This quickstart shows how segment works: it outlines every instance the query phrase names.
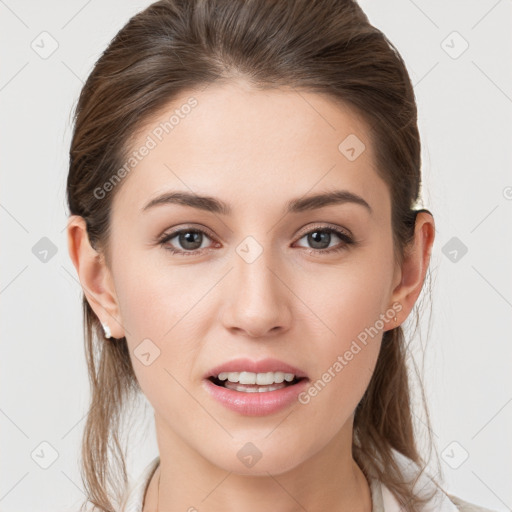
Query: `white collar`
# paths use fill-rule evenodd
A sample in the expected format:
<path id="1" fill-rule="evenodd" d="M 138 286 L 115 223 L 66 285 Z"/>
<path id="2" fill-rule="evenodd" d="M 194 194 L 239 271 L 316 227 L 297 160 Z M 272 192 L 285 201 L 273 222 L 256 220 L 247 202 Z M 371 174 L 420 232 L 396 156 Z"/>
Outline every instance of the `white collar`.
<path id="1" fill-rule="evenodd" d="M 458 508 L 450 499 L 448 495 L 440 488 L 436 484 L 427 471 L 421 473 L 421 476 L 413 487 L 413 492 L 420 497 L 432 495 L 431 499 L 421 508 L 421 512 L 457 512 Z M 379 494 L 378 490 L 380 487 L 380 493 L 382 497 L 382 512 L 401 512 L 403 509 L 391 491 L 381 482 L 372 478 L 369 482 L 377 488 L 375 494 L 377 495 L 372 512 L 381 512 L 378 507 Z M 419 471 L 418 465 L 413 461 L 396 450 L 392 449 L 393 455 L 405 479 L 412 483 Z M 375 496 L 372 491 L 372 498 Z"/>

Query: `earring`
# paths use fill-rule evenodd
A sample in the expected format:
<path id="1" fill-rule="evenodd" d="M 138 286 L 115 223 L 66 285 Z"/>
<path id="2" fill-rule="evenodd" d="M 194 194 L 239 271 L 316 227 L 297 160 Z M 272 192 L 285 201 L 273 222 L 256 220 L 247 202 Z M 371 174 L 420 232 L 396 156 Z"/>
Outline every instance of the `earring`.
<path id="1" fill-rule="evenodd" d="M 105 323 L 102 322 L 102 326 L 104 330 L 104 334 L 106 338 L 110 338 L 112 337 L 111 332 L 109 326 Z"/>
<path id="2" fill-rule="evenodd" d="M 395 325 L 397 322 L 397 318 L 395 315 L 394 319 Z"/>

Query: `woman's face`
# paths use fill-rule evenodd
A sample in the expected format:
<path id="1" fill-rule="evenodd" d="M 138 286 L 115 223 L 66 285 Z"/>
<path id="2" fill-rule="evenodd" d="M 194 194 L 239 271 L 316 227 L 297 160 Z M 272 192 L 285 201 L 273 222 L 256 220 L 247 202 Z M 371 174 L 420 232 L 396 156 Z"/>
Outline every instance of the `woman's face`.
<path id="1" fill-rule="evenodd" d="M 119 319 L 127 339 L 136 376 L 154 410 L 160 449 L 181 447 L 223 469 L 239 473 L 264 474 L 285 472 L 339 444 L 351 445 L 353 413 L 368 385 L 378 357 L 383 331 L 393 328 L 392 292 L 400 278 L 393 258 L 390 193 L 374 167 L 374 156 L 365 124 L 350 110 L 314 93 L 278 90 L 256 91 L 241 82 L 229 85 L 211 85 L 201 92 L 184 94 L 140 131 L 131 148 L 138 163 L 123 179 L 113 204 L 111 245 L 113 281 L 119 307 Z M 247 363 L 226 370 L 279 370 L 283 363 L 298 369 L 305 378 L 284 390 L 258 392 L 228 390 L 207 380 L 213 369 L 240 358 L 256 363 L 268 358 L 278 360 L 277 366 L 252 367 Z M 214 198 L 228 207 L 212 209 L 212 200 L 194 201 L 200 208 L 176 202 L 149 202 L 171 192 Z M 324 202 L 307 198 L 341 190 L 338 201 Z M 232 400 L 228 407 L 221 397 Z M 185 230 L 181 236 L 171 232 Z"/>

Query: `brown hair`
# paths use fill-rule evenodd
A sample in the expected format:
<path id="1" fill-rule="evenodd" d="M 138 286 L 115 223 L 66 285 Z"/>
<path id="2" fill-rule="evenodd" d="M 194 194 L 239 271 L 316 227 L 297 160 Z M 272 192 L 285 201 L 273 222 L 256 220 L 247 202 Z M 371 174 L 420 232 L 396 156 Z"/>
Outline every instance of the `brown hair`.
<path id="1" fill-rule="evenodd" d="M 75 112 L 67 190 L 70 215 L 80 215 L 85 219 L 90 243 L 111 262 L 108 244 L 112 198 L 121 185 L 114 187 L 100 201 L 94 192 L 119 170 L 125 161 L 135 133 L 180 93 L 216 82 L 224 83 L 242 77 L 255 88 L 289 88 L 325 94 L 353 109 L 366 121 L 376 157 L 375 168 L 386 182 L 391 195 L 393 236 L 396 257 L 400 262 L 413 236 L 421 181 L 420 142 L 414 93 L 405 65 L 398 51 L 382 32 L 373 27 L 357 3 L 350 0 L 160 0 L 131 18 L 114 38 L 96 63 L 81 92 Z M 84 295 L 83 306 L 87 362 L 92 396 L 82 444 L 82 473 L 89 502 L 103 512 L 116 510 L 112 496 L 118 503 L 127 483 L 125 455 L 119 436 L 119 426 L 127 407 L 140 391 L 132 366 L 125 339 L 104 339 L 100 323 Z M 405 481 L 393 457 L 393 449 L 410 458 L 424 471 L 427 463 L 419 454 L 414 431 L 406 346 L 402 327 L 385 332 L 377 364 L 369 386 L 356 409 L 354 421 L 353 456 L 365 474 L 373 473 L 395 494 L 405 510 L 414 512 L 422 501 Z M 431 450 L 430 424 L 423 389 L 420 384 L 428 438 Z"/>

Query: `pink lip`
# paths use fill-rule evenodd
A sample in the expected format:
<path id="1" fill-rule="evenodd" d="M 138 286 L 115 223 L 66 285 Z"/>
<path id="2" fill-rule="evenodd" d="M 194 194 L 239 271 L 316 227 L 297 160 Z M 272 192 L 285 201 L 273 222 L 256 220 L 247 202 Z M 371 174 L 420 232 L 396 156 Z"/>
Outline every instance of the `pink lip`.
<path id="1" fill-rule="evenodd" d="M 276 359 L 268 358 L 260 361 L 253 361 L 249 359 L 236 359 L 212 368 L 204 377 L 203 384 L 207 392 L 216 400 L 229 409 L 248 416 L 260 416 L 274 413 L 290 405 L 298 400 L 298 396 L 304 389 L 309 381 L 305 373 L 297 368 Z M 292 373 L 301 380 L 294 384 L 275 391 L 257 392 L 250 393 L 237 391 L 215 385 L 209 378 L 223 372 L 241 372 L 246 371 L 255 373 L 276 372 Z"/>
<path id="2" fill-rule="evenodd" d="M 218 386 L 208 379 L 203 379 L 203 384 L 207 392 L 215 399 L 230 410 L 234 411 L 247 416 L 261 416 L 274 413 L 298 401 L 298 396 L 305 388 L 308 385 L 309 379 L 305 378 L 295 384 L 273 391 L 246 393 L 248 392 L 241 392 Z"/>
<path id="3" fill-rule="evenodd" d="M 293 373 L 297 378 L 308 377 L 305 373 L 297 368 L 276 359 L 268 358 L 258 361 L 254 361 L 247 358 L 239 358 L 227 362 L 213 368 L 203 376 L 207 379 L 212 376 L 216 377 L 223 372 L 239 372 L 246 371 L 255 373 L 276 372 L 280 371 L 286 373 Z"/>

